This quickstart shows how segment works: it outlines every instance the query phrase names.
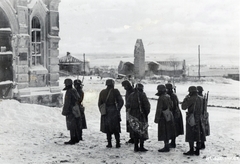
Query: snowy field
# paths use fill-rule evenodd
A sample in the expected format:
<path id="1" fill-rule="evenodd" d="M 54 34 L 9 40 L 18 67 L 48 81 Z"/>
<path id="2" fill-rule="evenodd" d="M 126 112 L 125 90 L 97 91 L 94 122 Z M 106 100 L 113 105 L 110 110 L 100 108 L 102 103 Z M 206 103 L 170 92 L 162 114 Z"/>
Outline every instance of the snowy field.
<path id="1" fill-rule="evenodd" d="M 223 108 L 228 106 L 239 108 L 239 82 L 228 79 L 218 78 L 220 79 L 207 79 L 201 82 L 196 82 L 176 83 L 179 100 L 182 101 L 185 96 L 190 85 L 202 85 L 205 91 L 209 91 L 209 104 L 223 107 L 209 107 L 211 135 L 207 137 L 206 149 L 200 152 L 200 156 L 194 156 L 188 157 L 181 154 L 189 149 L 188 145 L 185 141 L 185 135 L 177 137 L 177 148 L 171 149 L 169 153 L 160 153 L 156 150 L 163 147 L 163 142 L 157 142 L 157 125 L 153 122 L 157 103 L 155 94 L 158 83 L 165 84 L 164 80 L 154 84 L 148 81 L 142 81 L 145 85 L 145 92 L 150 99 L 151 107 L 151 111 L 149 117 L 149 140 L 146 141 L 145 146 L 149 151 L 147 152 L 141 152 L 134 153 L 132 144 L 126 144 L 128 137 L 126 130 L 125 107 L 122 108 L 121 137 L 121 148 L 117 149 L 114 147 L 110 149 L 106 149 L 106 135 L 100 132 L 100 114 L 97 105 L 98 96 L 100 91 L 105 88 L 105 79 L 100 80 L 98 77 L 84 77 L 84 84 L 85 98 L 83 102 L 86 110 L 87 126 L 89 128 L 83 131 L 83 141 L 75 145 L 64 145 L 63 143 L 69 140 L 69 133 L 66 129 L 65 117 L 61 115 L 61 108 L 56 108 L 30 104 L 21 104 L 14 100 L 0 100 L 0 164 L 41 164 L 70 163 L 91 164 L 96 163 L 117 164 L 146 164 L 169 163 L 173 164 L 182 163 L 206 163 L 210 164 L 215 163 L 234 164 L 240 163 L 240 129 L 239 125 L 240 121 L 240 111 L 235 109 L 227 108 Z M 120 91 L 123 96 L 125 92 L 120 83 L 116 82 L 116 86 Z M 60 77 L 60 87 L 63 88 L 63 82 L 66 77 Z M 182 112 L 185 125 L 185 111 Z M 77 77 L 69 77 L 74 80 Z"/>

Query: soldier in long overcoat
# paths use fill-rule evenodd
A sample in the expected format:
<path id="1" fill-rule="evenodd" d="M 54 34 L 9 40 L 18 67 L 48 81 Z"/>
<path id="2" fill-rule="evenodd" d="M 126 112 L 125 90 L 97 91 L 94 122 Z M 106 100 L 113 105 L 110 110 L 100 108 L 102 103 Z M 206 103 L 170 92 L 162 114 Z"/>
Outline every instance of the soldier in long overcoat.
<path id="1" fill-rule="evenodd" d="M 111 143 L 112 135 L 113 134 L 114 134 L 116 141 L 116 148 L 119 148 L 120 146 L 120 135 L 121 129 L 120 125 L 121 117 L 120 112 L 124 102 L 120 93 L 118 89 L 114 89 L 114 84 L 115 82 L 111 79 L 107 79 L 106 82 L 107 88 L 102 90 L 99 95 L 98 105 L 99 109 L 100 107 L 104 102 L 106 105 L 106 115 L 101 115 L 100 132 L 101 130 L 104 134 L 105 132 L 107 136 L 108 145 L 105 147 L 110 148 L 112 147 L 112 141 Z M 108 95 L 109 93 L 109 97 Z"/>
<path id="2" fill-rule="evenodd" d="M 81 137 L 81 131 L 80 126 L 81 128 L 81 122 L 79 117 L 77 118 L 74 116 L 73 111 L 73 107 L 76 103 L 80 97 L 76 90 L 76 89 L 73 88 L 72 85 L 73 84 L 71 79 L 65 79 L 64 84 L 65 84 L 65 88 L 62 90 L 66 90 L 64 101 L 64 103 L 62 111 L 62 115 L 66 116 L 66 120 L 67 128 L 70 132 L 70 139 L 69 141 L 64 143 L 64 144 L 68 144 L 72 145 L 79 142 Z"/>
<path id="3" fill-rule="evenodd" d="M 151 107 L 147 97 L 143 90 L 145 88 L 144 87 L 141 83 L 137 83 L 134 92 L 129 95 L 126 105 L 127 110 L 128 108 L 129 115 L 130 129 L 130 134 L 131 138 L 134 138 L 134 150 L 135 152 L 140 151 L 145 152 L 143 151 L 148 151 L 148 150 L 144 148 L 144 141 L 148 139 L 148 116 L 150 112 L 150 107 Z M 134 121 L 135 119 L 140 126 L 138 127 L 133 126 L 136 124 L 131 124 L 131 121 Z M 138 145 L 140 141 L 140 148 Z"/>
<path id="4" fill-rule="evenodd" d="M 210 128 L 208 115 L 207 108 L 208 98 L 208 94 L 206 97 L 206 93 L 204 97 L 202 92 L 204 91 L 202 86 L 197 86 L 198 95 L 203 98 L 203 103 L 202 118 L 203 126 L 203 130 L 201 134 L 202 139 L 200 140 L 202 140 L 201 145 L 201 149 L 205 149 L 205 140 L 204 135 L 207 136 L 211 135 L 210 134 Z M 204 133 L 205 131 L 205 135 Z"/>
<path id="5" fill-rule="evenodd" d="M 173 91 L 173 87 L 171 83 L 169 83 L 165 84 L 165 85 L 167 89 L 167 93 L 170 97 L 172 101 L 173 105 L 172 109 L 171 110 L 173 114 L 175 124 L 176 136 L 171 139 L 171 143 L 169 145 L 170 148 L 175 148 L 176 146 L 176 137 L 180 135 L 183 135 L 184 133 L 183 120 L 181 111 L 179 107 L 179 101 L 177 96 Z"/>
<path id="6" fill-rule="evenodd" d="M 170 151 L 169 146 L 169 140 L 175 137 L 175 127 L 173 115 L 172 116 L 171 110 L 173 105 L 169 95 L 166 94 L 166 89 L 165 85 L 158 85 L 157 89 L 158 91 L 159 92 L 155 95 L 159 96 L 157 104 L 157 107 L 156 111 L 155 118 L 154 122 L 158 124 L 158 141 L 164 141 L 164 148 L 157 150 L 160 152 L 168 152 Z M 163 112 L 167 110 L 168 108 L 170 111 L 171 120 L 169 121 L 167 121 L 163 114 Z"/>
<path id="7" fill-rule="evenodd" d="M 127 101 L 127 100 L 129 96 L 133 91 L 134 93 L 134 89 L 130 82 L 128 80 L 124 80 L 122 83 L 122 85 L 126 91 L 125 96 L 125 106 Z M 126 130 L 129 134 L 130 133 L 130 129 L 127 114 L 128 116 L 128 110 L 126 107 Z M 129 143 L 134 143 L 134 139 L 130 137 L 130 139 L 126 142 Z"/>
<path id="8" fill-rule="evenodd" d="M 82 138 L 82 129 L 87 129 L 87 126 L 85 114 L 85 108 L 82 103 L 82 102 L 84 98 L 83 86 L 82 81 L 78 79 L 77 79 L 75 80 L 74 81 L 74 87 L 77 91 L 80 97 L 78 102 L 79 104 L 79 106 L 81 114 L 81 129 L 80 127 L 81 131 L 81 135 L 80 140 L 84 140 Z"/>
<path id="9" fill-rule="evenodd" d="M 203 100 L 202 99 L 197 93 L 197 88 L 194 86 L 190 86 L 188 90 L 189 92 L 189 93 L 184 99 L 182 105 L 182 109 L 185 110 L 187 109 L 188 111 L 186 114 L 186 136 L 185 141 L 190 143 L 189 144 L 190 150 L 187 152 L 182 154 L 187 155 L 199 155 L 200 153 L 200 144 L 202 139 L 206 140 L 202 137 L 201 136 L 201 130 L 203 126 L 202 123 L 201 119 L 202 115 L 202 104 Z M 193 114 L 194 118 L 194 124 L 191 125 L 190 122 L 190 118 L 191 120 Z M 194 152 L 194 142 L 198 143 L 197 144 L 196 149 Z"/>

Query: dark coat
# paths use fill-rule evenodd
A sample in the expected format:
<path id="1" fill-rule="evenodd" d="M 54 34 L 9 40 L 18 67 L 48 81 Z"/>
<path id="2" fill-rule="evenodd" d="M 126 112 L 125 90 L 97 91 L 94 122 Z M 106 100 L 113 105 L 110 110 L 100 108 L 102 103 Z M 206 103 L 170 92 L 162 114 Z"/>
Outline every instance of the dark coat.
<path id="1" fill-rule="evenodd" d="M 124 102 L 121 95 L 120 94 L 119 90 L 112 87 L 107 87 L 107 88 L 101 91 L 99 95 L 98 106 L 99 107 L 104 103 L 106 103 L 106 108 L 107 114 L 103 116 L 101 116 L 100 131 L 102 131 L 104 133 L 120 133 L 121 131 L 120 123 L 121 119 L 121 117 L 120 112 Z M 108 94 L 111 89 L 111 92 L 108 97 L 107 102 L 105 102 Z"/>
<path id="2" fill-rule="evenodd" d="M 186 96 L 183 101 L 182 105 L 182 109 L 185 110 L 187 109 L 188 111 L 186 114 L 186 139 L 185 137 L 186 142 L 195 142 L 193 141 L 199 142 L 204 141 L 206 140 L 205 135 L 205 133 L 203 129 L 202 119 L 203 101 L 202 97 L 198 96 L 197 93 L 190 96 Z M 191 127 L 187 121 L 191 113 L 195 114 L 194 115 L 196 125 L 195 125 Z"/>
<path id="3" fill-rule="evenodd" d="M 82 89 L 83 88 L 79 86 L 77 87 L 76 88 L 76 89 L 80 97 L 79 99 L 79 103 L 81 115 L 81 121 L 82 129 L 87 129 L 87 126 L 85 114 L 85 108 L 82 104 L 82 102 L 84 98 L 84 93 Z"/>
<path id="4" fill-rule="evenodd" d="M 201 96 L 203 99 L 203 107 L 202 116 L 203 124 L 205 131 L 205 135 L 208 136 L 210 135 L 210 127 L 209 118 L 209 114 L 207 110 L 208 101 L 208 97 L 206 95 L 204 96 L 201 94 L 198 95 Z"/>
<path id="5" fill-rule="evenodd" d="M 181 111 L 179 107 L 179 102 L 178 98 L 176 94 L 172 92 L 168 92 L 168 94 L 170 97 L 172 101 L 173 105 L 173 106 L 171 110 L 173 114 L 174 118 L 175 126 L 176 134 L 176 138 L 179 135 L 183 135 L 184 133 L 183 120 Z"/>
<path id="6" fill-rule="evenodd" d="M 134 89 L 131 85 L 126 91 L 125 98 L 125 107 L 127 102 L 127 101 L 130 94 L 134 92 Z M 130 132 L 129 121 L 128 123 L 128 118 L 126 118 L 126 131 L 129 132 Z M 126 106 L 126 112 L 128 112 L 128 109 Z M 125 115 L 127 116 L 128 113 Z"/>
<path id="7" fill-rule="evenodd" d="M 79 95 L 75 89 L 71 87 L 66 87 L 66 91 L 65 96 L 64 103 L 62 111 L 62 115 L 66 116 L 66 119 L 67 129 L 70 130 L 78 129 L 81 125 L 80 120 L 79 118 L 75 118 L 74 114 L 72 112 L 73 107 L 79 98 Z"/>
<path id="8" fill-rule="evenodd" d="M 146 123 L 148 123 L 148 116 L 150 112 L 150 107 L 151 107 L 147 97 L 145 93 L 144 92 L 140 92 L 136 89 L 133 93 L 130 94 L 126 103 L 126 108 L 129 109 L 128 114 L 136 118 L 141 122 Z M 133 138 L 144 139 L 148 139 L 148 133 L 147 129 L 144 131 L 145 133 L 141 135 L 138 133 L 137 133 L 129 126 L 130 137 Z"/>
<path id="9" fill-rule="evenodd" d="M 167 122 L 164 116 L 162 111 L 169 109 L 171 110 L 173 105 L 169 95 L 165 94 L 167 93 L 162 93 L 164 94 L 159 95 L 156 112 L 155 117 L 155 118 L 154 122 L 158 124 L 158 141 L 164 141 L 172 139 L 174 136 L 175 138 L 175 127 L 174 120 Z"/>

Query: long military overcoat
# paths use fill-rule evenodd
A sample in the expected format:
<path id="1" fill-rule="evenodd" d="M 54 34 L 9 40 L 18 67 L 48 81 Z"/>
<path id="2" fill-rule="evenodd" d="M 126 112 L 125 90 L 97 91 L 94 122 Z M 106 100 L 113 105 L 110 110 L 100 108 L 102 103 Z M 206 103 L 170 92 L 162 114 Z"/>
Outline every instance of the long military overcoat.
<path id="1" fill-rule="evenodd" d="M 69 130 L 73 130 L 77 129 L 77 130 L 81 127 L 81 123 L 80 118 L 75 118 L 74 114 L 72 112 L 73 107 L 79 98 L 79 94 L 77 93 L 76 89 L 69 87 L 71 88 L 67 88 L 65 95 L 64 104 L 62 112 L 62 115 L 66 116 L 66 122 L 68 131 Z"/>
<path id="2" fill-rule="evenodd" d="M 202 121 L 202 112 L 203 108 L 202 103 L 203 105 L 203 100 L 199 95 L 198 97 L 197 93 L 193 95 L 185 97 L 182 104 L 182 108 L 183 110 L 187 110 L 186 117 L 186 134 L 185 141 L 188 142 L 199 142 L 204 141 L 206 140 L 205 133 L 203 128 L 204 128 Z M 192 126 L 189 125 L 188 121 L 190 114 L 194 113 L 194 117 L 196 125 Z"/>
<path id="3" fill-rule="evenodd" d="M 84 93 L 81 87 L 77 87 L 76 89 L 80 97 L 79 102 L 80 109 L 81 115 L 81 123 L 82 127 L 81 128 L 83 129 L 87 129 L 87 124 L 85 114 L 85 108 L 82 104 L 82 102 L 84 98 Z"/>
<path id="4" fill-rule="evenodd" d="M 134 91 L 133 87 L 129 87 L 129 88 L 130 89 L 126 90 L 125 99 L 125 107 L 127 102 L 127 101 L 130 94 L 134 92 Z M 126 119 L 126 131 L 129 132 L 130 132 L 130 126 L 128 120 L 128 116 Z M 128 114 L 128 109 L 126 106 L 126 117 Z"/>
<path id="5" fill-rule="evenodd" d="M 175 126 L 176 134 L 176 138 L 179 135 L 183 135 L 184 133 L 183 120 L 181 111 L 179 107 L 179 102 L 178 98 L 176 94 L 172 92 L 173 93 L 168 93 L 172 101 L 173 105 L 172 109 L 171 110 L 173 114 L 174 118 Z"/>
<path id="6" fill-rule="evenodd" d="M 155 113 L 155 118 L 154 122 L 158 124 L 158 141 L 164 141 L 172 139 L 174 136 L 175 138 L 175 128 L 174 119 L 171 119 L 173 120 L 167 122 L 164 116 L 162 111 L 169 109 L 171 110 L 173 105 L 169 95 L 168 96 L 165 92 L 164 94 L 158 95 L 159 96 L 157 104 L 156 115 Z"/>
<path id="7" fill-rule="evenodd" d="M 148 123 L 148 116 L 150 112 L 150 108 L 151 108 L 150 104 L 146 95 L 144 92 L 140 92 L 136 90 L 134 91 L 136 92 L 131 93 L 126 103 L 126 108 L 129 109 L 129 115 L 130 115 L 136 118 L 141 122 L 146 123 Z M 147 127 L 143 134 L 137 133 L 135 129 L 134 131 L 132 127 L 129 128 L 130 136 L 131 138 L 144 139 L 144 140 L 148 139 L 148 132 Z"/>
<path id="8" fill-rule="evenodd" d="M 99 109 L 100 107 L 103 103 L 106 103 L 106 108 L 107 114 L 101 116 L 100 131 L 102 131 L 104 133 L 120 133 L 121 131 L 121 125 L 120 127 L 121 117 L 120 112 L 124 102 L 120 93 L 118 89 L 110 88 L 112 87 L 107 87 L 107 88 L 102 90 L 99 95 L 98 105 Z M 106 100 L 107 96 L 110 91 L 110 93 L 108 98 L 106 102 Z"/>

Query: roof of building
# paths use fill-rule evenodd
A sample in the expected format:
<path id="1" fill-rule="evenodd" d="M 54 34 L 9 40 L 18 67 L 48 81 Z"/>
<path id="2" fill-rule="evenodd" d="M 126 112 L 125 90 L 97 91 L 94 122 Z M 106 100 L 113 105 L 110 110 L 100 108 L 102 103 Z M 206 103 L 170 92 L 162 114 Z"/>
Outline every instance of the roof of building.
<path id="1" fill-rule="evenodd" d="M 80 63 L 84 62 L 74 57 L 69 54 L 65 56 L 60 58 L 59 61 L 59 63 Z"/>

